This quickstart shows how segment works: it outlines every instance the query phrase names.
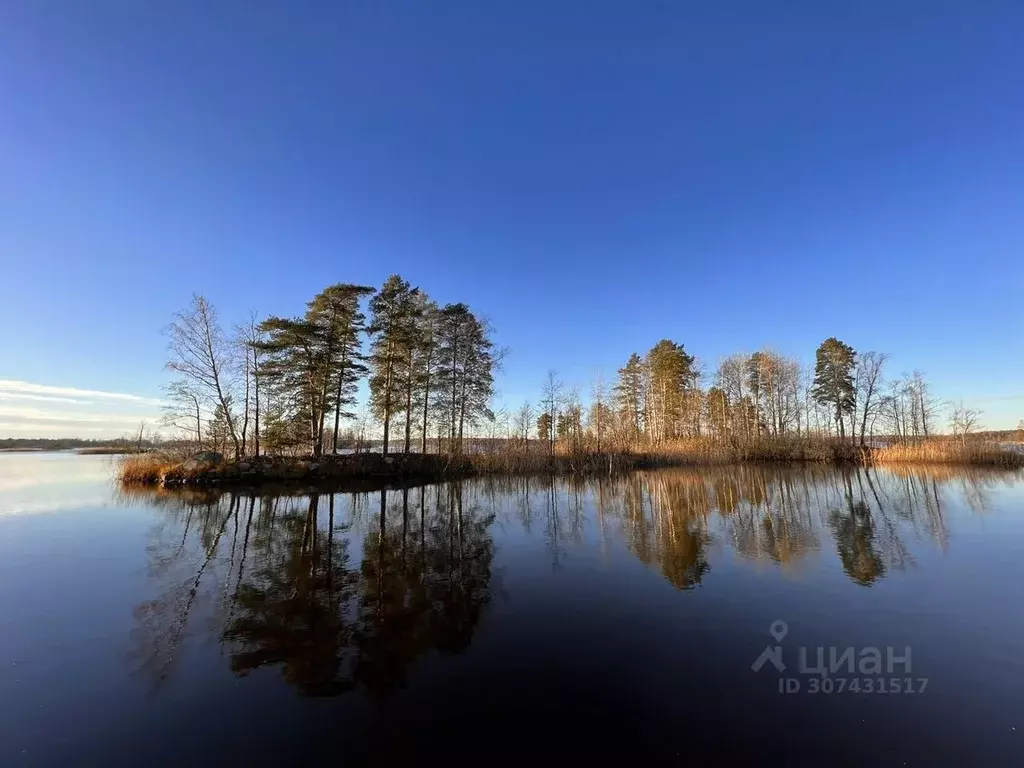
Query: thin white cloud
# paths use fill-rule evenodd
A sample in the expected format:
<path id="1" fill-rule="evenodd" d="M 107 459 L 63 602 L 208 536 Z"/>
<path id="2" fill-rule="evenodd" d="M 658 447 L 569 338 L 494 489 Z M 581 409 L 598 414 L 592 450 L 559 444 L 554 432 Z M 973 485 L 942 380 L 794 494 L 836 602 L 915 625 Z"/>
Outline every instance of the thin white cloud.
<path id="1" fill-rule="evenodd" d="M 36 421 L 31 423 L 21 422 L 11 422 L 0 420 L 0 438 L 37 438 L 41 437 L 62 438 L 80 437 L 94 439 L 112 439 L 137 433 L 139 422 L 129 423 L 125 422 L 101 423 L 96 422 L 85 424 L 72 422 L 50 423 Z M 155 429 L 159 429 L 159 423 L 155 420 L 146 420 Z"/>
<path id="2" fill-rule="evenodd" d="M 21 392 L 9 392 L 0 390 L 0 401 L 5 400 L 24 400 L 39 401 L 49 403 L 88 404 L 93 401 L 72 398 L 55 396 L 34 394 Z"/>
<path id="3" fill-rule="evenodd" d="M 160 422 L 158 406 L 162 404 L 160 400 L 131 394 L 46 385 L 17 380 L 0 379 L 0 437 L 32 437 L 55 436 L 65 437 L 84 436 L 103 438 L 136 432 L 141 422 L 145 420 L 151 429 L 157 429 Z"/>
<path id="4" fill-rule="evenodd" d="M 92 413 L 82 412 L 50 411 L 27 407 L 7 406 L 0 404 L 0 421 L 9 422 L 77 422 L 88 423 L 92 422 L 103 423 L 114 421 L 137 420 L 137 417 L 127 414 Z"/>
<path id="5" fill-rule="evenodd" d="M 85 399 L 110 400 L 152 405 L 161 405 L 160 399 L 142 397 L 131 394 L 45 385 L 16 380 L 0 380 L 0 393 L 19 395 L 28 395 Z"/>

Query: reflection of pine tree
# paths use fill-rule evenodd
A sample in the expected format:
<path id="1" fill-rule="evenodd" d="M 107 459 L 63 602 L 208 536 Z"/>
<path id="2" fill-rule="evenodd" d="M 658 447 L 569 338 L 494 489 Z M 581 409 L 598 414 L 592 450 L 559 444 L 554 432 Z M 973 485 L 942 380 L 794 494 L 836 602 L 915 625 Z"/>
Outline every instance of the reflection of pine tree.
<path id="1" fill-rule="evenodd" d="M 875 528 L 871 512 L 865 503 L 849 500 L 846 514 L 837 510 L 830 511 L 829 522 L 844 571 L 857 583 L 866 586 L 885 576 L 887 568 L 879 555 L 875 550 Z"/>
<path id="2" fill-rule="evenodd" d="M 490 572 L 493 549 L 489 531 L 490 519 L 463 507 L 460 487 L 450 486 L 444 503 L 439 488 L 431 506 L 426 491 L 418 493 L 419 508 L 410 504 L 409 492 L 380 494 L 380 511 L 371 532 L 363 539 L 363 560 L 359 569 L 349 569 L 348 539 L 334 533 L 342 527 L 333 521 L 333 499 L 326 497 L 332 511 L 326 533 L 321 525 L 324 516 L 319 496 L 307 497 L 305 512 L 271 505 L 270 526 L 261 518 L 251 545 L 255 565 L 239 581 L 223 638 L 231 649 L 232 669 L 240 675 L 265 665 L 282 665 L 286 679 L 307 695 L 331 695 L 358 685 L 382 695 L 400 688 L 416 658 L 432 649 L 457 652 L 466 647 L 490 598 Z"/>
<path id="3" fill-rule="evenodd" d="M 273 536 L 262 540 L 262 548 L 248 580 L 239 584 L 235 598 L 234 617 L 224 631 L 224 640 L 233 646 L 231 661 L 233 671 L 242 675 L 267 664 L 281 664 L 287 679 L 304 693 L 311 695 L 330 695 L 348 687 L 341 664 L 352 632 L 345 620 L 345 605 L 354 591 L 354 577 L 346 568 L 348 561 L 347 540 L 334 535 L 333 524 L 325 532 L 318 529 L 320 495 L 311 495 L 305 515 L 289 510 L 277 519 Z"/>
<path id="4" fill-rule="evenodd" d="M 433 608 L 431 637 L 433 645 L 440 650 L 457 653 L 469 646 L 470 640 L 485 607 L 490 602 L 491 568 L 494 553 L 493 542 L 489 529 L 494 516 L 482 516 L 475 507 L 464 509 L 462 485 L 451 485 L 450 494 L 454 503 L 449 505 L 448 517 L 440 517 L 431 531 L 431 542 L 427 554 L 428 571 L 434 576 L 428 583 L 427 595 Z"/>
<path id="5" fill-rule="evenodd" d="M 361 573 L 358 623 L 354 640 L 358 649 L 355 676 L 357 681 L 374 692 L 387 692 L 402 687 L 408 669 L 417 656 L 427 649 L 426 634 L 428 605 L 421 582 L 414 566 L 410 568 L 410 538 L 408 492 L 403 493 L 404 505 L 390 516 L 401 518 L 401 530 L 390 529 L 386 491 L 381 491 L 378 529 L 364 539 L 364 551 Z"/>

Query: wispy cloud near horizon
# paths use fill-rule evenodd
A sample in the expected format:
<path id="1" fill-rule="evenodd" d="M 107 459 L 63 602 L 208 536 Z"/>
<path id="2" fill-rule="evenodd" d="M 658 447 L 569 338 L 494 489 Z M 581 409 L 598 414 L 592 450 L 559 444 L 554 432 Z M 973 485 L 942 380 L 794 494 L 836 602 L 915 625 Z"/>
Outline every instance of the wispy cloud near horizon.
<path id="1" fill-rule="evenodd" d="M 71 398 L 79 401 L 86 400 L 113 400 L 133 402 L 154 405 L 161 405 L 162 401 L 155 398 L 148 398 L 132 394 L 46 385 L 39 384 L 18 380 L 10 380 L 0 379 L 0 398 L 7 396 L 16 397 L 28 397 L 58 400 L 62 398 Z"/>
<path id="2" fill-rule="evenodd" d="M 143 419 L 155 425 L 159 419 L 158 407 L 163 404 L 161 400 L 127 393 L 48 385 L 18 380 L 0 379 L 0 437 L 114 437 L 137 428 Z"/>

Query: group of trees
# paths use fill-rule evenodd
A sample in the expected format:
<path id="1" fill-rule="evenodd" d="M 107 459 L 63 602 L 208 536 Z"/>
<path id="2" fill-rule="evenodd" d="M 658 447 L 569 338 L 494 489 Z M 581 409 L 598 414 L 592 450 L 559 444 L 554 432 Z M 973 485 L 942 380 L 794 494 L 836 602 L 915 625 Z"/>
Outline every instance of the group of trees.
<path id="1" fill-rule="evenodd" d="M 461 451 L 466 431 L 488 416 L 496 369 L 500 362 L 489 325 L 461 302 L 440 307 L 421 290 L 395 274 L 379 289 L 344 283 L 329 286 L 309 301 L 303 316 L 257 318 L 254 314 L 230 336 L 224 333 L 215 309 L 203 296 L 194 296 L 190 307 L 176 315 L 170 327 L 170 368 L 177 376 L 167 389 L 165 420 L 199 444 L 219 450 L 230 448 L 237 457 L 302 447 L 317 457 L 326 451 L 337 452 L 345 441 L 342 426 L 353 418 L 360 382 L 368 384 L 370 411 L 383 427 L 383 453 L 388 453 L 396 427 L 402 429 L 404 452 L 411 451 L 414 434 L 425 452 L 429 433 L 437 435 L 437 450 Z"/>
<path id="2" fill-rule="evenodd" d="M 536 422 L 536 437 L 552 451 L 559 440 L 569 448 L 654 447 L 679 439 L 700 437 L 732 443 L 787 436 L 828 436 L 866 443 L 871 436 L 884 434 L 901 440 L 934 435 L 942 405 L 932 394 L 920 371 L 888 381 L 884 376 L 888 355 L 873 351 L 859 352 L 836 338 L 828 338 L 817 348 L 814 370 L 807 370 L 797 361 L 769 349 L 724 358 L 710 377 L 705 377 L 697 360 L 679 342 L 661 340 L 644 355 L 630 354 L 610 391 L 601 380 L 592 386 L 589 408 L 581 407 L 578 392 L 568 389 L 552 371 L 543 386 Z M 528 403 L 521 407 L 507 433 L 522 441 L 533 410 Z M 954 429 L 970 431 L 977 426 L 977 412 L 960 410 Z M 704 378 L 710 378 L 707 388 L 700 386 Z"/>
<path id="3" fill-rule="evenodd" d="M 170 369 L 178 375 L 167 389 L 166 420 L 199 444 L 244 455 L 293 450 L 319 455 L 351 445 L 359 386 L 364 381 L 369 392 L 360 430 L 372 419 L 379 427 L 385 454 L 397 441 L 403 450 L 462 452 L 469 436 L 501 439 L 513 448 L 531 450 L 531 435 L 550 453 L 559 445 L 572 452 L 659 446 L 684 438 L 706 438 L 733 444 L 778 437 L 827 436 L 866 444 L 873 435 L 886 435 L 901 441 L 935 435 L 943 405 L 933 396 L 921 372 L 886 379 L 887 354 L 873 351 L 859 352 L 834 336 L 818 346 L 813 369 L 770 349 L 725 357 L 709 377 L 683 344 L 664 338 L 643 354 L 631 353 L 610 387 L 600 379 L 592 386 L 588 404 L 552 370 L 544 383 L 537 408 L 526 402 L 516 413 L 491 410 L 495 373 L 504 354 L 495 347 L 490 326 L 462 302 L 438 306 L 425 292 L 394 274 L 379 289 L 344 283 L 329 286 L 312 298 L 301 317 L 251 317 L 227 336 L 212 305 L 200 295 L 170 324 Z M 979 411 L 951 407 L 950 429 L 962 439 L 979 427 Z"/>

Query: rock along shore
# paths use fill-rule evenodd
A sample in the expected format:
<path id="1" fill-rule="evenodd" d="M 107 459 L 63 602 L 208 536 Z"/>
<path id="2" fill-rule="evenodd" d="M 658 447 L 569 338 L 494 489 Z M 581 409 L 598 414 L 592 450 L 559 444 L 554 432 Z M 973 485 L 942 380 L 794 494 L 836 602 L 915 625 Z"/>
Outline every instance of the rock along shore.
<path id="1" fill-rule="evenodd" d="M 438 478 L 472 473 L 472 466 L 468 460 L 433 454 L 399 454 L 385 457 L 380 454 L 372 453 L 314 457 L 291 457 L 267 456 L 243 458 L 237 461 L 225 459 L 221 454 L 209 452 L 199 454 L 166 470 L 160 483 L 166 487 L 224 485 L 232 484 L 249 485 L 286 481 L 317 481 L 370 479 L 385 481 L 412 478 Z"/>

